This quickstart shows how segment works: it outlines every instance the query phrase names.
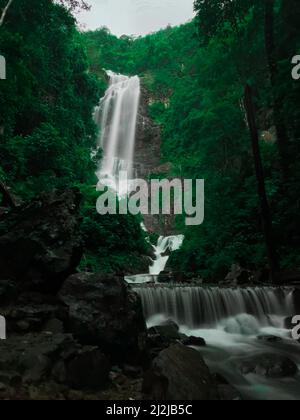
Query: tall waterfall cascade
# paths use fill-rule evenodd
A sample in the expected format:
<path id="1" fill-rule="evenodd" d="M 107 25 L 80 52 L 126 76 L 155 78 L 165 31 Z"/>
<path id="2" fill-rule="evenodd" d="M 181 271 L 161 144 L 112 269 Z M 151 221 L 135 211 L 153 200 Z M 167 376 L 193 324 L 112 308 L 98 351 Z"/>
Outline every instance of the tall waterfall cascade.
<path id="1" fill-rule="evenodd" d="M 133 168 L 136 131 L 138 111 L 141 91 L 140 84 L 140 80 L 138 76 L 130 77 L 113 73 L 108 70 L 107 74 L 110 80 L 109 85 L 104 97 L 100 101 L 99 105 L 95 110 L 94 119 L 100 129 L 100 133 L 97 146 L 103 150 L 103 158 L 98 171 L 97 175 L 100 184 L 108 186 L 118 192 L 122 195 L 128 192 L 127 178 L 130 179 L 134 177 Z M 126 172 L 127 176 L 126 179 L 120 175 Z"/>

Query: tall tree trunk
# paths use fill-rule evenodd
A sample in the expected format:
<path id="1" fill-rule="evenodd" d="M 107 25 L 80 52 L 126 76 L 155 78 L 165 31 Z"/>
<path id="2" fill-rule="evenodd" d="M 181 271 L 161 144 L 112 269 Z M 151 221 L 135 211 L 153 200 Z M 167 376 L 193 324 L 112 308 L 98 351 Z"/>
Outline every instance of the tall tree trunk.
<path id="1" fill-rule="evenodd" d="M 282 173 L 284 182 L 288 179 L 288 139 L 287 130 L 285 125 L 283 108 L 284 98 L 276 91 L 278 79 L 278 70 L 276 54 L 275 33 L 274 8 L 275 0 L 265 0 L 265 45 L 268 64 L 273 95 L 273 100 L 274 122 L 276 128 L 278 141 L 278 148 L 280 156 Z"/>
<path id="2" fill-rule="evenodd" d="M 259 145 L 259 137 L 256 122 L 255 111 L 253 103 L 251 86 L 247 85 L 245 91 L 245 107 L 246 107 L 248 123 L 251 135 L 253 153 L 258 189 L 258 194 L 259 198 L 262 223 L 267 251 L 268 260 L 270 268 L 271 277 L 271 281 L 275 283 L 279 281 L 279 273 L 280 269 L 273 237 L 272 221 L 270 209 L 267 197 L 265 183 L 263 167 Z"/>
<path id="3" fill-rule="evenodd" d="M 5 18 L 9 8 L 11 5 L 13 0 L 8 0 L 8 1 L 2 12 L 0 20 L 0 28 L 3 25 Z"/>
<path id="4" fill-rule="evenodd" d="M 17 206 L 16 202 L 14 198 L 7 187 L 4 183 L 0 181 L 0 194 L 2 194 L 2 205 L 6 207 L 14 208 Z"/>

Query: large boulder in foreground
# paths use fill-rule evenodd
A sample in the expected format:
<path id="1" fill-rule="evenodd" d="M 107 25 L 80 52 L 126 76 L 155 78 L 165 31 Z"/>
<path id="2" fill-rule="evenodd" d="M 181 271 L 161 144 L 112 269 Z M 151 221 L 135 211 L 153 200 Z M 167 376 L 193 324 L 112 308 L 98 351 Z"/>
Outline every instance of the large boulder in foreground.
<path id="1" fill-rule="evenodd" d="M 167 349 L 162 351 L 154 361 L 150 370 L 145 375 L 143 386 L 143 391 L 147 398 L 154 400 L 171 400 L 175 401 L 194 400 L 199 400 L 201 401 L 218 399 L 218 392 L 213 378 L 200 353 L 193 349 L 179 344 L 171 346 Z"/>
<path id="2" fill-rule="evenodd" d="M 81 196 L 78 189 L 70 189 L 63 192 L 54 191 L 48 194 L 44 194 L 27 204 L 14 209 L 1 219 L 0 228 L 0 276 L 2 280 L 14 280 L 31 289 L 49 292 L 57 292 L 65 279 L 74 272 L 82 257 L 82 246 L 79 231 L 80 217 L 78 212 Z"/>
<path id="3" fill-rule="evenodd" d="M 115 362 L 124 362 L 139 363 L 139 358 L 144 350 L 145 345 L 146 327 L 140 299 L 136 294 L 132 292 L 122 279 L 113 275 L 108 275 L 85 273 L 78 273 L 67 279 L 62 288 L 59 294 L 60 301 L 67 306 L 68 314 L 66 321 L 66 328 L 76 336 L 80 342 L 89 345 L 97 345 Z"/>
<path id="4" fill-rule="evenodd" d="M 57 383 L 67 385 L 75 389 L 85 390 L 86 389 L 102 389 L 107 385 L 109 378 L 110 365 L 108 360 L 97 347 L 83 347 L 76 342 L 71 335 L 63 334 L 57 334 L 41 333 L 39 334 L 29 334 L 22 336 L 12 336 L 6 340 L 0 341 L 0 382 L 6 387 L 12 387 L 16 388 L 25 385 L 39 385 L 53 380 Z"/>

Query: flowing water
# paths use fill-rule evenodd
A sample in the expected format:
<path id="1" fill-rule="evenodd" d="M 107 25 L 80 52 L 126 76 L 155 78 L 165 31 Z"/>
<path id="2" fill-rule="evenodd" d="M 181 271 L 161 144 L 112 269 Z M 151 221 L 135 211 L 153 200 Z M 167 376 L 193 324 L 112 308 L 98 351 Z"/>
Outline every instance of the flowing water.
<path id="1" fill-rule="evenodd" d="M 125 280 L 132 285 L 141 297 L 146 318 L 149 327 L 157 325 L 169 319 L 174 320 L 179 326 L 182 333 L 190 336 L 203 337 L 208 345 L 200 349 L 207 363 L 213 372 L 219 373 L 237 388 L 245 399 L 300 399 L 300 375 L 290 378 L 276 380 L 253 374 L 244 375 L 238 367 L 244 359 L 266 354 L 279 354 L 288 357 L 300 366 L 300 346 L 290 338 L 290 332 L 284 328 L 284 318 L 295 314 L 291 289 L 266 288 L 262 287 L 238 289 L 212 287 L 208 288 L 199 287 L 165 286 L 157 284 L 158 275 L 165 270 L 170 254 L 180 248 L 184 239 L 183 235 L 178 236 L 160 237 L 156 246 L 154 246 L 155 258 L 149 269 L 149 273 L 136 276 L 128 276 Z M 106 185 L 118 192 L 120 196 L 131 192 L 127 180 L 134 177 L 134 155 L 137 120 L 141 89 L 139 77 L 129 77 L 108 72 L 110 83 L 105 95 L 95 110 L 95 120 L 100 129 L 98 148 L 103 150 L 103 157 L 97 173 L 99 184 Z M 278 337 L 280 341 L 272 342 L 257 339 L 261 335 L 272 335 Z M 157 283 L 150 286 L 145 283 Z M 126 179 L 122 178 L 126 171 Z"/>
<path id="2" fill-rule="evenodd" d="M 100 134 L 98 142 L 98 148 L 102 148 L 103 152 L 103 158 L 97 175 L 100 183 L 108 186 L 117 191 L 122 195 L 128 192 L 127 180 L 121 176 L 126 172 L 128 179 L 134 177 L 133 168 L 137 120 L 141 89 L 140 88 L 140 80 L 138 76 L 130 77 L 113 73 L 114 72 L 107 72 L 110 80 L 109 87 L 106 92 L 95 112 L 95 120 L 100 129 Z"/>
<path id="3" fill-rule="evenodd" d="M 213 373 L 218 373 L 228 380 L 240 393 L 244 399 L 273 400 L 300 400 L 300 374 L 290 378 L 278 379 L 273 379 L 257 374 L 243 374 L 238 366 L 246 360 L 268 354 L 286 356 L 300 367 L 300 345 L 291 339 L 290 331 L 284 328 L 284 318 L 295 314 L 293 298 L 293 289 L 264 287 L 248 288 L 189 287 L 176 285 L 157 285 L 153 286 L 140 286 L 135 289 L 141 298 L 148 327 L 160 325 L 170 318 L 180 326 L 180 332 L 189 336 L 201 337 L 206 340 L 207 346 L 199 349 Z M 277 342 L 260 340 L 258 336 L 273 336 L 279 338 Z"/>
<path id="4" fill-rule="evenodd" d="M 184 239 L 184 235 L 176 235 L 178 236 L 160 237 L 158 240 L 157 246 L 154 246 L 155 255 L 155 259 L 150 267 L 150 275 L 159 275 L 165 268 L 169 258 L 171 252 L 179 250 L 183 243 Z"/>

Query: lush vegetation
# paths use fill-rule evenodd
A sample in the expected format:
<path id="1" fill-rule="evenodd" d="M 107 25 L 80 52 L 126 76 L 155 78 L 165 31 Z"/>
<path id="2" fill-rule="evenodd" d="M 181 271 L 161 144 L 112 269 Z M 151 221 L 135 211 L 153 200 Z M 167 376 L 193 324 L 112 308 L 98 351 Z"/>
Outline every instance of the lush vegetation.
<path id="1" fill-rule="evenodd" d="M 46 0 L 14 0 L 11 5 L 0 28 L 0 54 L 6 58 L 7 66 L 7 80 L 0 80 L 0 181 L 11 187 L 13 193 L 24 200 L 30 199 L 38 193 L 56 188 L 62 189 L 78 185 L 84 194 L 83 213 L 83 232 L 86 239 L 86 249 L 82 268 L 110 271 L 131 269 L 136 255 L 145 253 L 145 245 L 144 236 L 139 226 L 139 219 L 111 217 L 109 221 L 96 213 L 96 197 L 93 187 L 96 183 L 95 164 L 91 159 L 91 151 L 96 143 L 97 130 L 92 118 L 93 109 L 103 94 L 106 86 L 105 80 L 88 71 L 88 60 L 84 43 L 71 12 L 78 7 L 85 7 L 85 2 L 69 0 L 56 1 Z M 0 0 L 0 12 L 8 2 Z M 129 252 L 124 255 L 124 248 Z"/>
<path id="2" fill-rule="evenodd" d="M 169 27 L 154 34 L 137 38 L 113 36 L 106 28 L 84 34 L 79 33 L 71 12 L 76 7 L 87 7 L 82 1 L 14 0 L 1 24 L 0 53 L 6 57 L 8 78 L 0 83 L 0 180 L 12 187 L 14 193 L 23 199 L 29 199 L 40 191 L 79 185 L 84 194 L 83 213 L 83 230 L 86 240 L 86 250 L 82 268 L 124 271 L 135 264 L 138 254 L 147 252 L 137 218 L 124 217 L 102 218 L 95 211 L 95 194 L 92 187 L 95 183 L 95 166 L 90 157 L 97 133 L 91 116 L 93 108 L 103 94 L 107 84 L 104 68 L 128 74 L 139 74 L 151 95 L 150 115 L 163 127 L 162 161 L 172 163 L 171 176 L 190 178 L 206 178 L 206 216 L 204 225 L 186 229 L 183 218 L 178 218 L 178 229 L 186 234 L 185 246 L 171 258 L 176 270 L 197 273 L 206 278 L 223 278 L 233 262 L 252 269 L 268 265 L 252 151 L 244 103 L 244 91 L 247 84 L 252 86 L 268 198 L 272 215 L 274 242 L 281 268 L 300 267 L 300 221 L 299 217 L 300 171 L 300 123 L 299 106 L 300 83 L 291 78 L 291 58 L 300 51 L 299 21 L 300 17 L 299 0 L 195 0 L 196 20 L 176 28 Z M 8 3 L 0 0 L 0 11 Z"/>
<path id="3" fill-rule="evenodd" d="M 182 218 L 178 220 L 178 228 L 186 234 L 185 246 L 172 259 L 173 266 L 180 271 L 195 272 L 206 278 L 222 278 L 234 262 L 252 269 L 265 267 L 268 263 L 259 205 L 259 201 L 249 129 L 246 120 L 244 101 L 245 84 L 250 84 L 253 90 L 267 193 L 273 221 L 273 233 L 279 262 L 282 268 L 300 267 L 300 229 L 299 208 L 300 180 L 299 148 L 300 126 L 299 103 L 300 83 L 291 78 L 291 60 L 300 50 L 300 37 L 298 26 L 300 15 L 300 5 L 298 0 L 227 0 L 195 0 L 196 20 L 178 28 L 169 28 L 142 38 L 114 37 L 105 29 L 86 34 L 85 38 L 89 46 L 89 54 L 95 66 L 105 60 L 105 66 L 113 70 L 142 76 L 145 85 L 152 93 L 151 115 L 163 127 L 162 161 L 173 163 L 171 175 L 189 178 L 206 178 L 206 216 L 204 225 L 194 228 L 185 228 Z"/>

